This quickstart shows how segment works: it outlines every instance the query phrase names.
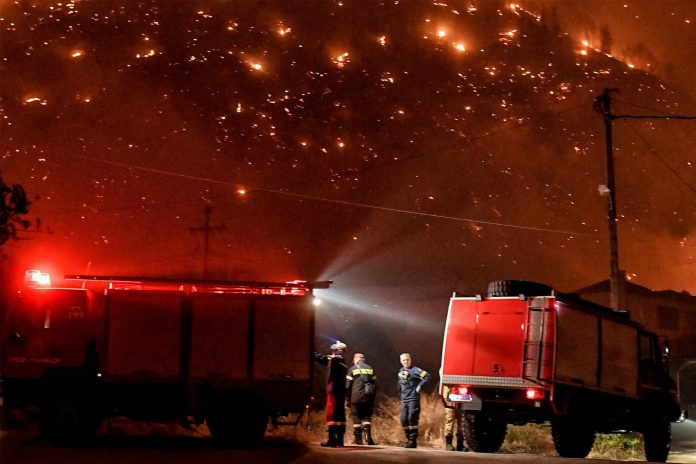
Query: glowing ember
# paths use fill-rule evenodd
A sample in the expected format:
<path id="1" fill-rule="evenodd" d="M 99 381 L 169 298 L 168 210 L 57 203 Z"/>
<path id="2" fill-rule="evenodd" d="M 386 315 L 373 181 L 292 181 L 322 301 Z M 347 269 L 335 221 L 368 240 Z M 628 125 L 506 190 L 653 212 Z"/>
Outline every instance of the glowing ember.
<path id="1" fill-rule="evenodd" d="M 46 100 L 39 97 L 29 97 L 24 100 L 24 104 L 26 105 L 37 104 L 44 106 L 48 105 Z"/>
<path id="2" fill-rule="evenodd" d="M 346 64 L 350 62 L 349 55 L 348 51 L 338 55 L 334 57 L 332 61 L 340 68 L 343 68 Z"/>

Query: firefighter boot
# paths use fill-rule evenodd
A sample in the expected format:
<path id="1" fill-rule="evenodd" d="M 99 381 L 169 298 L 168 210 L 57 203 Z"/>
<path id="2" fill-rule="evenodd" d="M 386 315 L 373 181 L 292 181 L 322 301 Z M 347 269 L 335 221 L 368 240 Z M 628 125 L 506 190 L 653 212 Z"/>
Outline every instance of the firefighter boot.
<path id="1" fill-rule="evenodd" d="M 346 429 L 346 425 L 340 425 L 335 427 L 335 445 L 333 446 L 339 447 L 343 447 L 344 445 L 344 437 Z"/>
<path id="2" fill-rule="evenodd" d="M 465 451 L 467 450 L 464 443 L 464 439 L 463 435 L 459 434 L 461 435 L 457 435 L 456 448 L 457 451 Z"/>
<path id="3" fill-rule="evenodd" d="M 446 450 L 449 451 L 454 451 L 455 449 L 453 445 L 453 436 L 451 435 L 447 435 L 445 436 L 446 446 Z"/>
<path id="4" fill-rule="evenodd" d="M 336 447 L 336 427 L 338 426 L 330 425 L 328 427 L 328 439 L 326 442 L 322 442 L 321 445 L 323 447 Z"/>
<path id="5" fill-rule="evenodd" d="M 365 424 L 363 427 L 365 434 L 365 438 L 367 446 L 368 445 L 375 445 L 375 443 L 372 437 L 371 430 L 371 424 Z"/>
<path id="6" fill-rule="evenodd" d="M 403 446 L 403 447 L 407 447 L 409 442 L 410 442 L 410 431 L 406 429 L 404 429 L 405 437 L 406 437 L 406 441 Z"/>
<path id="7" fill-rule="evenodd" d="M 358 445 L 362 445 L 363 443 L 363 439 L 362 435 L 363 431 L 363 428 L 359 426 L 354 426 L 354 439 L 353 444 Z"/>
<path id="8" fill-rule="evenodd" d="M 417 448 L 417 442 L 418 430 L 410 430 L 409 433 L 408 437 L 408 441 L 405 447 L 406 448 Z"/>

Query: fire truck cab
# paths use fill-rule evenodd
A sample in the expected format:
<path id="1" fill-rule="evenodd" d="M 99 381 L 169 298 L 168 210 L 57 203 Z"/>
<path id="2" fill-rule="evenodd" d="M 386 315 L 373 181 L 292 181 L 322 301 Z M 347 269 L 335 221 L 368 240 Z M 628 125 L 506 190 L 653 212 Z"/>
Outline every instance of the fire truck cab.
<path id="1" fill-rule="evenodd" d="M 26 274 L 26 287 L 17 291 L 2 329 L 0 369 L 5 410 L 38 404 L 40 433 L 56 444 L 82 440 L 93 434 L 104 419 L 116 415 L 142 420 L 206 422 L 214 438 L 225 444 L 253 444 L 263 439 L 269 418 L 278 425 L 296 424 L 309 401 L 311 392 L 312 354 L 314 350 L 314 288 L 327 288 L 330 282 L 228 282 L 76 275 L 66 277 L 67 286 L 56 288 L 37 270 Z"/>
<path id="2" fill-rule="evenodd" d="M 597 432 L 634 431 L 644 434 L 646 459 L 663 463 L 667 459 L 671 441 L 670 422 L 677 421 L 681 414 L 675 383 L 668 375 L 666 339 L 648 331 L 629 319 L 628 313 L 615 311 L 580 299 L 576 296 L 558 294 L 545 285 L 519 281 L 496 281 L 489 286 L 488 297 L 464 297 L 454 294 L 450 301 L 443 343 L 441 370 L 441 385 L 450 387 L 449 399 L 464 410 L 464 432 L 470 449 L 481 452 L 495 452 L 502 445 L 508 424 L 520 425 L 531 422 L 550 422 L 555 447 L 560 456 L 584 458 L 590 452 Z"/>

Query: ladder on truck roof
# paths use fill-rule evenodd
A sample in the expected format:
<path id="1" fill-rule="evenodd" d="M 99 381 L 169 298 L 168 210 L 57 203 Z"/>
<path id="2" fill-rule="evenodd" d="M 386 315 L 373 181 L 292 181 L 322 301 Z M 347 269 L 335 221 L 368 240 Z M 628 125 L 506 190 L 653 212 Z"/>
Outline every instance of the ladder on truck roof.
<path id="1" fill-rule="evenodd" d="M 245 281 L 203 280 L 155 277 L 114 276 L 96 275 L 79 275 L 65 275 L 63 279 L 87 282 L 107 282 L 109 289 L 167 290 L 214 292 L 221 293 L 254 294 L 281 295 L 302 295 L 310 293 L 314 289 L 325 289 L 330 287 L 333 281 L 322 281 L 310 282 L 298 280 L 282 282 Z"/>
<path id="2" fill-rule="evenodd" d="M 547 347 L 546 338 L 547 338 L 548 318 L 551 310 L 545 307 L 546 298 L 542 297 L 528 299 L 528 305 L 526 317 L 524 341 L 522 377 L 525 379 L 535 383 L 540 383 L 552 380 L 543 377 L 544 352 Z"/>

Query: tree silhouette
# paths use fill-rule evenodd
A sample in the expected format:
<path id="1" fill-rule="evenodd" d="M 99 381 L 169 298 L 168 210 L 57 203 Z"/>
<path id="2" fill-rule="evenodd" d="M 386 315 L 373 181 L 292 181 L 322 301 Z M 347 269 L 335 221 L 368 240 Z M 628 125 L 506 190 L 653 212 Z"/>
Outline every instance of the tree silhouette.
<path id="1" fill-rule="evenodd" d="M 15 184 L 9 185 L 5 183 L 0 174 L 0 191 L 2 202 L 0 205 L 0 246 L 4 245 L 8 240 L 17 238 L 17 233 L 18 227 L 26 229 L 30 226 L 30 222 L 22 217 L 28 213 L 28 207 L 30 203 L 27 198 L 25 190 L 21 185 Z"/>

